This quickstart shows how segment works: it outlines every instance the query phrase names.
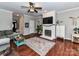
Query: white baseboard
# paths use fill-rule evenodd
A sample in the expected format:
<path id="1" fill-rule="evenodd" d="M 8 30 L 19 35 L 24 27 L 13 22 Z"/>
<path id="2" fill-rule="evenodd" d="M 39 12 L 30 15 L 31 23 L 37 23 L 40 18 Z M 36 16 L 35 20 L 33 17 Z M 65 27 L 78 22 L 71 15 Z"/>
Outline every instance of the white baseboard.
<path id="1" fill-rule="evenodd" d="M 43 35 L 39 37 L 45 38 L 49 40 L 51 40 L 55 39 L 55 37 L 51 37 L 45 36 L 44 37 Z"/>
<path id="2" fill-rule="evenodd" d="M 72 38 L 65 38 L 65 40 L 72 40 Z"/>

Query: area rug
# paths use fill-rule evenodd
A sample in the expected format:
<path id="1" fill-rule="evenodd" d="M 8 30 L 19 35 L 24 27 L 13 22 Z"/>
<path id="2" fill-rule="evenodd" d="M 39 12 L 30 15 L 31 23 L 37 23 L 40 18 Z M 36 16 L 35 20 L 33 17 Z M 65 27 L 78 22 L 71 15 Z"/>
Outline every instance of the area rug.
<path id="1" fill-rule="evenodd" d="M 31 38 L 25 40 L 25 44 L 32 49 L 39 54 L 39 55 L 44 56 L 48 53 L 50 49 L 54 47 L 55 43 L 56 42 L 49 41 L 41 38 L 35 37 Z"/>

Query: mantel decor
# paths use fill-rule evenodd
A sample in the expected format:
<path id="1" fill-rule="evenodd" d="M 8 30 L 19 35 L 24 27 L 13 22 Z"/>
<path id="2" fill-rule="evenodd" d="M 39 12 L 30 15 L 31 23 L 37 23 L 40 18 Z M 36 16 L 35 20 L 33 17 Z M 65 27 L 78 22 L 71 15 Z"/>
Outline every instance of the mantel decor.
<path id="1" fill-rule="evenodd" d="M 75 34 L 79 34 L 79 28 L 76 27 L 73 29 Z"/>

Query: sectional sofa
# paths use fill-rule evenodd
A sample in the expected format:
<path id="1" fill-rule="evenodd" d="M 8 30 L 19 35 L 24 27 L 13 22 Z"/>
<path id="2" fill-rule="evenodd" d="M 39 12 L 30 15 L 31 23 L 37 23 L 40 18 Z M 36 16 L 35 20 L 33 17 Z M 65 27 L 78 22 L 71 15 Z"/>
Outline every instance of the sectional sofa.
<path id="1" fill-rule="evenodd" d="M 5 31 L 0 31 L 0 51 L 4 50 L 8 47 L 9 47 L 10 36 L 9 38 L 9 36 L 13 33 L 12 30 L 3 30 Z"/>

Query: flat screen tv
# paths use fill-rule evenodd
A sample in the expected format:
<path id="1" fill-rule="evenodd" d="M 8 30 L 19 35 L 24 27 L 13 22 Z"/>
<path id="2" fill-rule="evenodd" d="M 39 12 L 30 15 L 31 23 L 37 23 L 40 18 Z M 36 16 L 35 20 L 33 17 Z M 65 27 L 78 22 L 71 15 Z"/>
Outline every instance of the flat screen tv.
<path id="1" fill-rule="evenodd" d="M 46 17 L 44 18 L 43 19 L 43 24 L 53 24 L 53 17 Z"/>

